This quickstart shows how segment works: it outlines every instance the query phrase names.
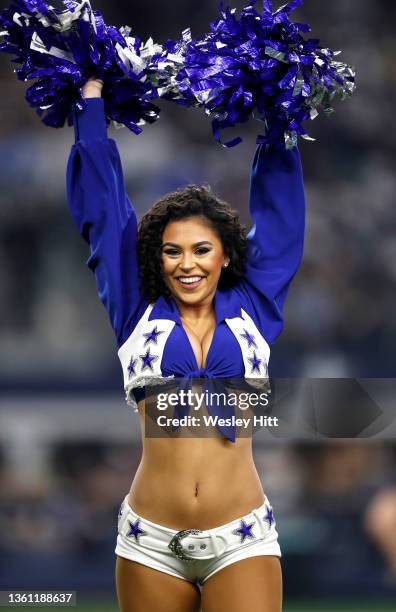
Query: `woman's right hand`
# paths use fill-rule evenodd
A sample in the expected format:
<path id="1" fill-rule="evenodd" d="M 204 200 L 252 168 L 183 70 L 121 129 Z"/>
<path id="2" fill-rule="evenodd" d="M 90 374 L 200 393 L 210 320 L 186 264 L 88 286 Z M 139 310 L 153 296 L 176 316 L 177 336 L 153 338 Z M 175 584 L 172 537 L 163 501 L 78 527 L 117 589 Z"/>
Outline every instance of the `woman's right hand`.
<path id="1" fill-rule="evenodd" d="M 84 98 L 100 98 L 103 86 L 103 81 L 99 79 L 91 78 L 83 85 L 82 89 L 82 93 Z"/>

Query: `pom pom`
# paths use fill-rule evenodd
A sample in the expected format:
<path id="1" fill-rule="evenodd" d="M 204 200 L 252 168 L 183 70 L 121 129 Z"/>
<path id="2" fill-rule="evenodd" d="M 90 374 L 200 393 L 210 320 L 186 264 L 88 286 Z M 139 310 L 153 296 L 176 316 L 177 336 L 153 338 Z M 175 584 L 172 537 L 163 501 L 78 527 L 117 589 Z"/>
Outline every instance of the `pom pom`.
<path id="1" fill-rule="evenodd" d="M 314 119 L 322 109 L 327 113 L 332 111 L 331 102 L 337 95 L 343 99 L 352 93 L 355 85 L 353 68 L 333 59 L 339 53 L 320 47 L 317 39 L 305 39 L 301 34 L 311 31 L 308 25 L 290 21 L 289 14 L 301 4 L 303 0 L 293 0 L 273 13 L 271 0 L 264 0 L 261 13 L 256 9 L 254 0 L 242 10 L 239 19 L 235 9 L 221 9 L 221 18 L 211 24 L 211 31 L 201 39 L 193 40 L 188 30 L 184 32 L 182 43 L 167 43 L 168 58 L 163 57 L 160 63 L 170 76 L 169 82 L 159 90 L 159 94 L 180 104 L 203 107 L 208 115 L 213 116 L 212 125 L 215 138 L 219 141 L 221 130 L 247 121 L 253 116 L 265 123 L 265 133 L 257 138 L 257 143 L 270 144 L 284 142 L 286 148 L 292 148 L 297 142 L 298 136 L 312 140 L 301 125 L 305 120 Z M 238 137 L 223 145 L 229 147 L 242 141 Z"/>
<path id="2" fill-rule="evenodd" d="M 63 0 L 66 10 L 60 11 L 51 7 L 43 0 L 15 0 L 0 16 L 0 50 L 15 55 L 13 62 L 19 65 L 16 72 L 20 80 L 37 79 L 26 93 L 27 100 L 47 125 L 61 127 L 69 115 L 71 104 L 75 102 L 80 109 L 86 107 L 80 88 L 91 76 L 104 80 L 103 94 L 107 116 L 118 126 L 125 125 L 135 133 L 141 133 L 141 126 L 158 118 L 160 110 L 151 102 L 159 96 L 183 105 L 201 107 L 211 116 L 214 136 L 219 143 L 221 130 L 243 123 L 254 117 L 264 123 L 264 134 L 257 137 L 257 143 L 270 144 L 284 143 L 287 149 L 295 145 L 299 136 L 312 140 L 302 126 L 304 121 L 315 118 L 321 111 L 332 113 L 331 101 L 337 96 L 344 99 L 354 91 L 355 77 L 353 68 L 334 59 L 340 53 L 320 46 L 317 39 L 304 39 L 303 34 L 311 31 L 308 25 L 290 21 L 289 14 L 301 4 L 303 0 L 292 0 L 273 13 L 271 0 L 263 0 L 261 13 L 255 8 L 256 0 L 251 0 L 238 17 L 235 9 L 221 9 L 221 18 L 211 24 L 211 31 L 201 39 L 193 40 L 189 29 L 184 30 L 181 41 L 168 41 L 162 46 L 154 44 L 151 39 L 143 45 L 127 26 L 119 29 L 105 24 L 101 13 L 92 10 L 89 1 Z M 238 137 L 223 144 L 228 147 L 237 145 L 242 139 Z"/>
<path id="3" fill-rule="evenodd" d="M 130 28 L 116 28 L 105 24 L 102 15 L 97 11 L 92 11 L 89 1 L 75 2 L 71 0 L 63 0 L 66 10 L 60 11 L 51 7 L 43 0 L 14 0 L 9 7 L 3 11 L 0 17 L 0 50 L 15 56 L 12 61 L 18 65 L 16 72 L 19 80 L 36 80 L 26 91 L 26 99 L 39 115 L 45 124 L 54 127 L 62 127 L 69 116 L 71 105 L 76 102 L 78 108 L 83 109 L 86 105 L 80 89 L 90 77 L 101 78 L 104 82 L 103 94 L 107 118 L 112 120 L 118 125 L 125 125 L 135 133 L 140 133 L 142 124 L 155 122 L 159 115 L 159 110 L 151 101 L 153 94 L 147 70 L 152 57 L 162 52 L 162 48 L 149 40 L 144 46 L 137 38 L 130 35 Z"/>

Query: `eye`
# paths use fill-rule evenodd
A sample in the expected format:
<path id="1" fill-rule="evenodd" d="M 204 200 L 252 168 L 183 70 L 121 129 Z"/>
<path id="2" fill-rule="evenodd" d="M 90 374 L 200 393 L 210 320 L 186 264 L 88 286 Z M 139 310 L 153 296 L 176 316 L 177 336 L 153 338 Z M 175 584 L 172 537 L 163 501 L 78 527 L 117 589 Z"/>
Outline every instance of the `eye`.
<path id="1" fill-rule="evenodd" d="M 197 254 L 199 255 L 203 255 L 209 252 L 211 250 L 207 247 L 199 247 L 196 251 Z"/>
<path id="2" fill-rule="evenodd" d="M 176 249 L 170 248 L 166 248 L 168 249 L 164 249 L 163 252 L 164 253 L 167 255 L 172 256 L 177 256 L 179 255 L 179 251 Z"/>

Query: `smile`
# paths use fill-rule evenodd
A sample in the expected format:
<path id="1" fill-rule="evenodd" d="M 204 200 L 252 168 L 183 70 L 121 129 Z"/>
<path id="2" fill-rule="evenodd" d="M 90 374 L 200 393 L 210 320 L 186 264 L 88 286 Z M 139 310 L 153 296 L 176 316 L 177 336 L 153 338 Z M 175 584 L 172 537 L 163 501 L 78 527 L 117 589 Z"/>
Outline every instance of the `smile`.
<path id="1" fill-rule="evenodd" d="M 205 277 L 197 276 L 186 277 L 180 276 L 182 277 L 177 277 L 177 279 L 178 283 L 184 287 L 189 289 L 193 289 L 199 286 L 202 281 Z"/>

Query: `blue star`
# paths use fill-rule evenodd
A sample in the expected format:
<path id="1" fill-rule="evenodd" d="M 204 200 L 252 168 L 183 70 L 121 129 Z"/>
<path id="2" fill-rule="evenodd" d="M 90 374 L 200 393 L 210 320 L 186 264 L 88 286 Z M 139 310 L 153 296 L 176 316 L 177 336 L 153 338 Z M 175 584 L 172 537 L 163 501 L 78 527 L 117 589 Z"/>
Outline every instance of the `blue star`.
<path id="1" fill-rule="evenodd" d="M 275 522 L 275 520 L 273 514 L 273 509 L 270 507 L 266 505 L 266 509 L 267 513 L 263 518 L 264 520 L 268 521 L 270 528 L 273 522 L 274 524 Z"/>
<path id="2" fill-rule="evenodd" d="M 118 519 L 120 519 L 122 517 L 123 513 L 122 503 L 121 505 L 118 512 Z"/>
<path id="3" fill-rule="evenodd" d="M 135 370 L 136 360 L 135 358 L 134 360 L 132 356 L 131 359 L 127 369 L 129 374 L 129 376 L 130 378 L 132 374 L 135 374 Z"/>
<path id="4" fill-rule="evenodd" d="M 152 372 L 153 371 L 152 362 L 157 360 L 159 356 L 151 355 L 150 352 L 150 348 L 148 348 L 146 354 L 144 355 L 140 355 L 140 359 L 141 358 L 143 362 L 142 367 L 142 372 L 145 368 L 149 368 Z"/>
<path id="5" fill-rule="evenodd" d="M 126 537 L 131 536 L 135 537 L 135 541 L 139 543 L 139 537 L 143 535 L 147 535 L 147 532 L 141 529 L 139 525 L 140 519 L 138 519 L 133 523 L 128 520 L 129 525 L 131 529 L 127 532 Z"/>
<path id="6" fill-rule="evenodd" d="M 241 337 L 245 339 L 248 343 L 248 347 L 249 349 L 252 345 L 253 346 L 257 348 L 257 346 L 254 339 L 254 336 L 250 334 L 249 333 L 248 331 L 244 329 L 244 334 L 241 334 Z"/>
<path id="7" fill-rule="evenodd" d="M 260 365 L 262 361 L 262 360 L 257 358 L 255 351 L 253 353 L 253 357 L 249 357 L 248 359 L 250 362 L 252 366 L 251 374 L 252 373 L 253 373 L 255 369 L 260 373 Z"/>
<path id="8" fill-rule="evenodd" d="M 151 332 L 142 334 L 146 337 L 146 339 L 144 345 L 145 347 L 149 342 L 153 342 L 157 345 L 157 340 L 159 335 L 165 332 L 163 331 L 158 331 L 157 326 L 155 326 L 155 327 Z"/>
<path id="9" fill-rule="evenodd" d="M 236 535 L 240 535 L 241 539 L 240 542 L 243 543 L 246 537 L 248 537 L 254 539 L 255 537 L 251 532 L 252 527 L 255 523 L 254 520 L 251 524 L 247 525 L 243 519 L 241 519 L 241 525 L 238 529 L 234 529 L 232 533 Z"/>

